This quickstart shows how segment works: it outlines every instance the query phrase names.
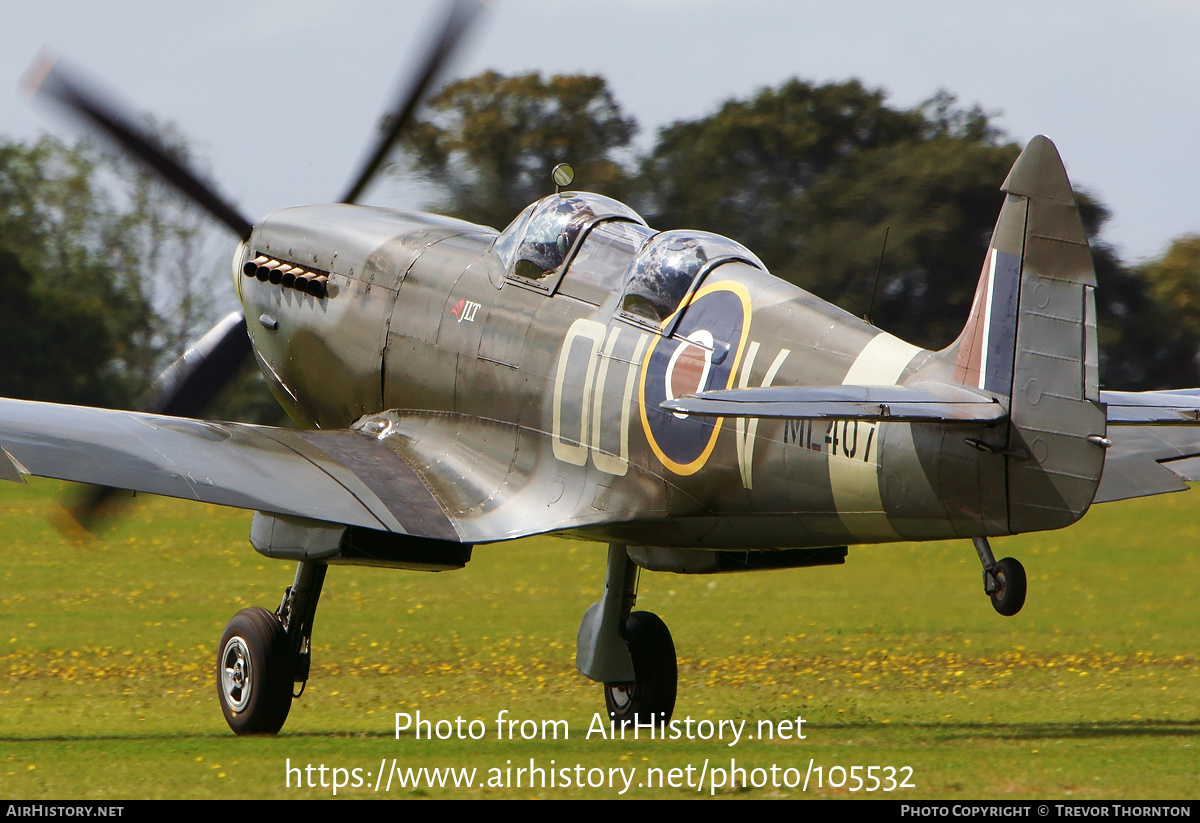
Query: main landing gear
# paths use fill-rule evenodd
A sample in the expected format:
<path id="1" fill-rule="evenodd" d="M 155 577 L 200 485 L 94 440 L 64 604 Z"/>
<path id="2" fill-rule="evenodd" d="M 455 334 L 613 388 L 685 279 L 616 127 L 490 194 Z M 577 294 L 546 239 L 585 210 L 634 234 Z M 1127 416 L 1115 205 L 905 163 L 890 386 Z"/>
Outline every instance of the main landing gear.
<path id="1" fill-rule="evenodd" d="M 605 682 L 605 703 L 611 717 L 624 725 L 632 723 L 640 716 L 643 723 L 653 716 L 663 722 L 669 721 L 675 705 L 677 689 L 677 670 L 676 655 L 672 639 L 666 624 L 656 615 L 650 612 L 632 612 L 626 620 L 624 638 L 634 665 L 634 682 Z"/>
<path id="2" fill-rule="evenodd" d="M 623 544 L 610 544 L 605 586 L 601 601 L 588 609 L 581 623 L 577 640 L 576 667 L 584 676 L 604 684 L 605 703 L 611 718 L 623 725 L 669 721 L 675 707 L 677 687 L 677 662 L 672 638 L 664 622 L 655 613 L 631 611 L 636 599 L 637 567 L 629 557 Z"/>
<path id="3" fill-rule="evenodd" d="M 300 562 L 292 586 L 287 588 L 278 610 L 274 613 L 258 607 L 241 610 L 227 625 L 218 648 L 217 667 L 218 694 L 226 721 L 236 734 L 275 734 L 281 729 L 290 711 L 294 683 L 301 683 L 301 693 L 309 675 L 311 634 L 315 611 L 327 569 L 325 564 Z"/>
<path id="4" fill-rule="evenodd" d="M 983 566 L 984 588 L 985 594 L 989 595 L 994 609 L 1000 614 L 1006 616 L 1016 615 L 1025 603 L 1027 588 L 1027 580 L 1025 571 L 1021 563 L 1014 558 L 1009 557 L 996 561 L 986 537 L 971 538 Z"/>

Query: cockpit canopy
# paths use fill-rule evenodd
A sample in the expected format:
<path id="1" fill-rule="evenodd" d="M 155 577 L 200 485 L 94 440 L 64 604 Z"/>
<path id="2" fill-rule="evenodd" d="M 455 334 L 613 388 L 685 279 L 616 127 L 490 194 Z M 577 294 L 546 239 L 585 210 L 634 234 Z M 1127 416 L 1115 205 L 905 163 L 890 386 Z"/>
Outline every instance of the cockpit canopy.
<path id="1" fill-rule="evenodd" d="M 718 265 L 735 260 L 748 263 L 766 271 L 765 267 L 757 257 L 741 244 L 719 235 L 695 230 L 674 230 L 659 233 L 648 240 L 634 259 L 627 276 L 621 307 L 623 313 L 657 325 L 674 313 L 699 278 Z"/>
<path id="2" fill-rule="evenodd" d="M 493 249 L 501 258 L 510 274 L 528 280 L 540 280 L 559 269 L 582 234 L 593 224 L 607 220 L 620 220 L 646 225 L 643 219 L 634 211 L 616 200 L 597 194 L 577 192 L 563 192 L 543 199 L 525 209 L 498 237 Z"/>
<path id="3" fill-rule="evenodd" d="M 674 230 L 655 233 L 636 212 L 616 200 L 592 193 L 566 192 L 549 196 L 527 207 L 497 238 L 492 248 L 508 276 L 553 293 L 561 280 L 567 288 L 581 289 L 590 284 L 609 293 L 623 286 L 618 310 L 625 318 L 660 330 L 711 270 L 724 263 L 738 260 L 766 271 L 766 267 L 748 248 L 723 236 L 696 230 Z M 570 263 L 565 280 L 551 275 L 561 275 L 564 263 Z"/>

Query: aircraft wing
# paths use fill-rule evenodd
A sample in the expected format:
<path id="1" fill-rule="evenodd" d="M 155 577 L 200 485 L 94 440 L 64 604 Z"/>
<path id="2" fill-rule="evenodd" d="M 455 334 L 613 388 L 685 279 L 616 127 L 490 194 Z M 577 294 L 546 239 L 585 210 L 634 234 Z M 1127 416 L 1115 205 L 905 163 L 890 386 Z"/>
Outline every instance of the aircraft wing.
<path id="1" fill-rule="evenodd" d="M 990 395 L 960 386 L 940 383 L 926 382 L 907 386 L 838 385 L 834 386 L 780 386 L 707 391 L 662 402 L 661 407 L 672 412 L 705 416 L 910 422 L 936 422 L 950 424 L 985 424 L 1004 419 L 1008 409 Z"/>
<path id="2" fill-rule="evenodd" d="M 0 399 L 0 479 L 20 479 L 19 473 L 115 487 L 223 505 L 459 542 L 459 533 L 421 478 L 401 457 L 376 438 L 354 431 L 304 431 L 231 423 L 218 423 L 157 415 L 7 399 Z"/>
<path id="3" fill-rule="evenodd" d="M 362 430 L 307 431 L 7 399 L 0 399 L 0 479 L 21 481 L 24 473 L 441 540 L 475 544 L 668 516 L 661 506 L 663 478 L 628 464 L 629 481 L 601 496 L 593 489 L 585 494 L 587 472 L 567 472 L 553 457 L 549 434 L 493 421 L 445 413 L 392 410 L 363 421 Z"/>

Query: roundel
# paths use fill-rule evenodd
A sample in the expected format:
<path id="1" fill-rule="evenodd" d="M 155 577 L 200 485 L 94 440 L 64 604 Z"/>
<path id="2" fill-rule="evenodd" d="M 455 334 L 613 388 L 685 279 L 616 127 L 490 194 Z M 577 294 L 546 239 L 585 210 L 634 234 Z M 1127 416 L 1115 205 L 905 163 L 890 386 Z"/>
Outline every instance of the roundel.
<path id="1" fill-rule="evenodd" d="M 672 337 L 656 339 L 650 346 L 643 363 L 639 397 L 643 427 L 650 447 L 666 467 L 677 474 L 688 475 L 698 471 L 706 462 L 714 447 L 723 418 L 692 416 L 661 410 L 660 403 L 685 395 L 704 391 L 730 388 L 740 362 L 750 323 L 750 297 L 744 286 L 735 282 L 722 282 L 702 287 L 677 310 L 682 315 Z M 665 329 L 676 319 L 673 314 L 662 324 Z"/>

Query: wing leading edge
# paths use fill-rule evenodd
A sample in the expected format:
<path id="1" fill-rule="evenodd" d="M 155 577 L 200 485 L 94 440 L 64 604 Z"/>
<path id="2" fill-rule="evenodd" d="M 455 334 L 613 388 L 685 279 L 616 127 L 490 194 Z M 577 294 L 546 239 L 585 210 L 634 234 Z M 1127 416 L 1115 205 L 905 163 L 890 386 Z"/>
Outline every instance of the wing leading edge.
<path id="1" fill-rule="evenodd" d="M 157 415 L 6 399 L 0 399 L 0 446 L 4 451 L 0 478 L 16 479 L 15 472 L 115 487 L 235 507 L 442 540 L 460 541 L 458 531 L 419 476 L 390 447 L 368 435 L 352 431 L 301 431 L 233 423 L 217 423 Z"/>

